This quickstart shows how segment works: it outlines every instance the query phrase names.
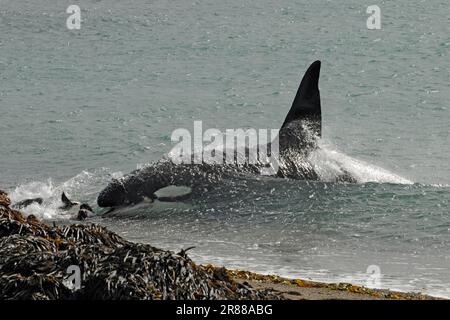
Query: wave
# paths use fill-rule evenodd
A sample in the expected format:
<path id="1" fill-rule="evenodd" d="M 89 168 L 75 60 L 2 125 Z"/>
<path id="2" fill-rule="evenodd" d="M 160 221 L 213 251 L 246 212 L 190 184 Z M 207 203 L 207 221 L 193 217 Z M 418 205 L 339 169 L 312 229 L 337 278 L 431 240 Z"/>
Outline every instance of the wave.
<path id="1" fill-rule="evenodd" d="M 321 145 L 320 148 L 313 152 L 309 156 L 309 160 L 323 181 L 335 181 L 337 177 L 344 174 L 348 174 L 356 179 L 358 183 L 367 183 L 371 182 L 380 183 L 407 184 L 413 184 L 414 182 L 380 167 L 352 157 L 340 152 L 329 145 Z"/>

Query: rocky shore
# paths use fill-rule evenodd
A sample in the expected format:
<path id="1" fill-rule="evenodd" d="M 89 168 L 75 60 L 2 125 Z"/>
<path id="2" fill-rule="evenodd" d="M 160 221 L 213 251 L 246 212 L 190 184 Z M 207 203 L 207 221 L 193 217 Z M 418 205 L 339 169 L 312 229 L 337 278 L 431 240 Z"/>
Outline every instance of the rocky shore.
<path id="1" fill-rule="evenodd" d="M 400 299 L 434 299 L 426 295 L 397 293 L 384 290 L 373 290 L 346 284 L 323 284 L 302 280 L 285 279 L 275 276 L 265 276 L 243 271 L 233 271 L 212 266 L 203 266 L 195 264 L 184 251 L 177 253 L 162 250 L 146 244 L 131 243 L 103 227 L 98 225 L 77 224 L 68 226 L 50 226 L 31 216 L 26 217 L 19 211 L 10 208 L 11 203 L 6 193 L 0 190 L 0 299 L 28 299 L 37 300 L 60 299 L 230 299 Z M 74 268 L 80 271 L 79 287 L 73 283 L 72 272 Z"/>

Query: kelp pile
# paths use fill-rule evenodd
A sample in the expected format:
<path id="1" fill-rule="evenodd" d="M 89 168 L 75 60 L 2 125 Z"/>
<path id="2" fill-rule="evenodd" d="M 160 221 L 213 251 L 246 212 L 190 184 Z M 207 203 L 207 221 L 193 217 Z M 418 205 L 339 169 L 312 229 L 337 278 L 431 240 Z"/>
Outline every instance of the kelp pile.
<path id="1" fill-rule="evenodd" d="M 187 255 L 185 251 L 178 253 L 158 249 L 149 245 L 131 243 L 103 227 L 95 225 L 50 226 L 39 221 L 33 216 L 25 217 L 22 213 L 9 207 L 10 202 L 5 192 L 0 192 L 0 299 L 31 299 L 35 300 L 60 299 L 277 299 L 279 295 L 267 290 L 256 290 L 246 283 L 242 284 L 233 281 L 224 269 L 211 269 L 196 265 Z M 70 282 L 72 273 L 67 271 L 74 266 L 80 270 L 80 287 Z"/>

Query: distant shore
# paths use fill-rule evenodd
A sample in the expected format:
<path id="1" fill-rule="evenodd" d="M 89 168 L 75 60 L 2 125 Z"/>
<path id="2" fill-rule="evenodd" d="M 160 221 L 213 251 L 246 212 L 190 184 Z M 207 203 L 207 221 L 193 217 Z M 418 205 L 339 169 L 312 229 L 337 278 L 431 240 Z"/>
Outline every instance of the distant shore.
<path id="1" fill-rule="evenodd" d="M 95 225 L 50 226 L 31 216 L 27 217 L 20 212 L 9 207 L 11 203 L 6 193 L 0 191 L 0 299 L 30 299 L 37 300 L 70 299 L 244 299 L 248 300 L 261 299 L 312 300 L 332 299 L 355 300 L 433 300 L 437 298 L 417 293 L 404 293 L 387 290 L 371 289 L 344 283 L 327 284 L 299 279 L 289 279 L 273 275 L 263 275 L 246 271 L 234 270 L 208 265 L 196 265 L 184 251 L 177 253 L 166 251 L 147 245 L 129 242 L 103 227 Z M 82 269 L 83 273 L 79 288 L 72 288 L 68 282 L 67 270 L 74 266 Z"/>

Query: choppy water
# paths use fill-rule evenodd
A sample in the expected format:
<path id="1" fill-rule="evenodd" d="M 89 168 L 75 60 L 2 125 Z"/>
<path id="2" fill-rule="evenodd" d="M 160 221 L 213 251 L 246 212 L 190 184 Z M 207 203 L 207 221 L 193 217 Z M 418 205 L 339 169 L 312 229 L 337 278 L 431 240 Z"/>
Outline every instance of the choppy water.
<path id="1" fill-rule="evenodd" d="M 82 10 L 81 30 L 67 30 L 65 10 L 72 2 L 36 1 L 1 1 L 0 6 L 0 151 L 0 187 L 7 189 L 15 200 L 42 195 L 47 201 L 44 206 L 31 206 L 27 211 L 48 219 L 67 221 L 70 217 L 57 209 L 57 198 L 64 189 L 74 198 L 94 203 L 97 194 L 110 178 L 135 169 L 137 165 L 157 160 L 171 149 L 170 132 L 179 127 L 192 128 L 194 120 L 203 120 L 205 128 L 278 128 L 290 106 L 301 76 L 311 62 L 318 59 L 323 61 L 321 80 L 325 158 L 345 164 L 366 183 L 353 185 L 268 179 L 229 180 L 203 199 L 183 204 L 160 203 L 131 209 L 119 216 L 92 219 L 117 231 L 127 238 L 174 250 L 194 245 L 191 255 L 196 261 L 328 281 L 343 280 L 366 284 L 368 265 L 378 265 L 383 276 L 377 286 L 405 290 L 415 290 L 450 297 L 450 146 L 449 142 L 450 10 L 445 0 L 381 2 L 382 30 L 370 31 L 366 29 L 366 7 L 374 3 L 352 0 L 343 4 L 327 1 L 259 1 L 252 3 L 237 1 L 188 2 L 184 1 L 77 1 Z"/>

